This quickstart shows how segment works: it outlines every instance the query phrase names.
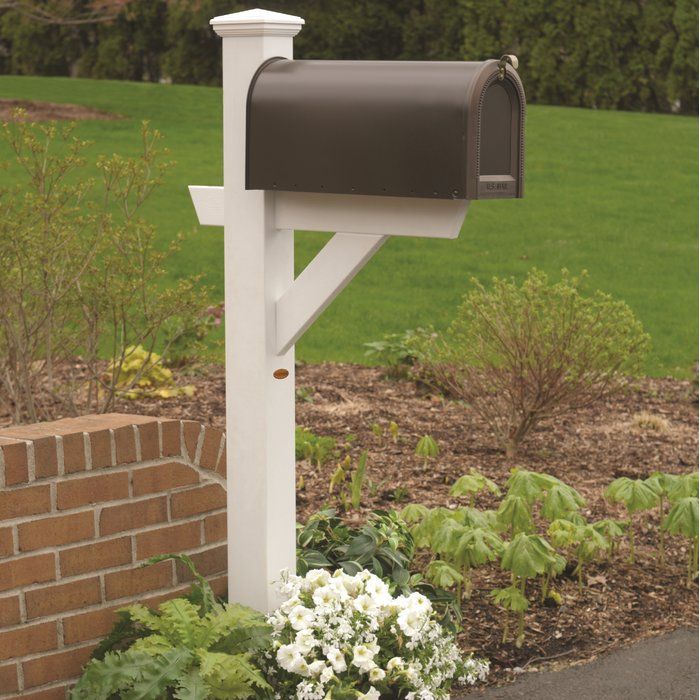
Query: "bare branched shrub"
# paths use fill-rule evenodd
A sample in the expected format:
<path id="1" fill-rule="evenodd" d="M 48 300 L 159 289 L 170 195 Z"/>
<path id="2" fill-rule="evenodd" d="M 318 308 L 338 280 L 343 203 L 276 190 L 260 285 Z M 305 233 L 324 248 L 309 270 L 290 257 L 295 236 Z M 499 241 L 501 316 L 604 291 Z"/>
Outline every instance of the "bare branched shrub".
<path id="1" fill-rule="evenodd" d="M 489 289 L 475 281 L 475 289 L 465 297 L 456 318 L 448 330 L 425 340 L 418 349 L 420 360 L 413 371 L 416 377 L 444 393 L 464 400 L 490 425 L 508 456 L 514 456 L 524 438 L 539 423 L 585 406 L 620 389 L 628 377 L 638 371 L 649 344 L 649 338 L 629 307 L 599 290 L 590 296 L 581 294 L 581 280 L 564 272 L 561 280 L 551 285 L 543 272 L 533 270 L 519 287 L 514 280 L 494 279 Z"/>
<path id="2" fill-rule="evenodd" d="M 155 229 L 140 216 L 141 207 L 161 181 L 167 167 L 158 146 L 160 135 L 143 124 L 140 155 L 130 158 L 114 155 L 97 161 L 98 178 L 90 178 L 84 153 L 89 144 L 76 138 L 71 127 L 26 123 L 20 115 L 2 126 L 2 136 L 14 156 L 16 184 L 0 192 L 0 407 L 17 422 L 27 419 L 33 421 L 83 409 L 107 412 L 113 405 L 117 380 L 129 346 L 142 346 L 152 353 L 159 342 L 161 354 L 167 354 L 168 344 L 177 341 L 177 335 L 163 333 L 168 324 L 189 333 L 206 304 L 206 292 L 192 276 L 165 290 L 161 282 L 166 254 L 155 249 Z"/>

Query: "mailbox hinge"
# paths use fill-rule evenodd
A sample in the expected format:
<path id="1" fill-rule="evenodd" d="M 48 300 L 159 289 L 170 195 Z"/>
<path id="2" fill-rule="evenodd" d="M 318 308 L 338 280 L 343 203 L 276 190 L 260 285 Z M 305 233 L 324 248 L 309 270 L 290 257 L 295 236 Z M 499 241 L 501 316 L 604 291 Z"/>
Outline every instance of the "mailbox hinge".
<path id="1" fill-rule="evenodd" d="M 504 54 L 500 59 L 498 65 L 499 73 L 498 78 L 500 81 L 504 80 L 506 72 L 506 65 L 509 64 L 513 66 L 513 68 L 517 70 L 518 66 L 518 61 L 517 56 L 510 54 Z"/>

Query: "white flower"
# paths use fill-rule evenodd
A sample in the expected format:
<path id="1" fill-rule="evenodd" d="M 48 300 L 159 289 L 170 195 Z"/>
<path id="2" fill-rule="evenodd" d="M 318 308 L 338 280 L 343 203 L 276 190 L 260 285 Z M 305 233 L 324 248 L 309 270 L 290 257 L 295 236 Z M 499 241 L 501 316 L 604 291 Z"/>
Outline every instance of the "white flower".
<path id="1" fill-rule="evenodd" d="M 279 648 L 276 656 L 278 664 L 285 670 L 291 672 L 296 660 L 300 655 L 296 645 L 292 644 L 284 645 Z"/>
<path id="2" fill-rule="evenodd" d="M 353 602 L 354 608 L 359 612 L 367 615 L 371 615 L 377 610 L 377 606 L 374 600 L 369 594 L 365 593 L 358 596 Z"/>
<path id="3" fill-rule="evenodd" d="M 294 630 L 299 631 L 308 627 L 313 622 L 314 616 L 313 611 L 301 605 L 297 605 L 288 613 L 289 620 Z"/>
<path id="4" fill-rule="evenodd" d="M 392 671 L 396 669 L 402 669 L 404 665 L 404 660 L 399 656 L 391 658 L 387 664 L 387 671 Z"/>
<path id="5" fill-rule="evenodd" d="M 371 682 L 378 682 L 383 680 L 386 675 L 385 671 L 378 667 L 374 667 L 376 668 L 371 669 L 369 673 L 369 678 Z"/>
<path id="6" fill-rule="evenodd" d="M 330 573 L 324 569 L 315 569 L 308 572 L 305 578 L 306 582 L 309 584 L 309 588 L 312 589 L 327 585 L 331 579 Z"/>
<path id="7" fill-rule="evenodd" d="M 337 647 L 331 647 L 326 652 L 326 657 L 336 673 L 341 673 L 347 670 L 347 664 L 343 654 Z"/>
<path id="8" fill-rule="evenodd" d="M 312 630 L 307 628 L 298 632 L 295 638 L 295 643 L 300 653 L 304 655 L 308 654 L 314 647 L 318 645 L 318 641 L 314 638 L 314 634 Z"/>
<path id="9" fill-rule="evenodd" d="M 375 651 L 366 645 L 359 645 L 354 647 L 353 654 L 352 664 L 358 668 L 363 672 L 367 672 L 376 666 L 373 660 L 375 653 Z"/>
<path id="10" fill-rule="evenodd" d="M 425 623 L 425 616 L 422 611 L 414 608 L 408 607 L 400 612 L 397 619 L 399 626 L 406 636 L 413 637 L 417 635 Z"/>
<path id="11" fill-rule="evenodd" d="M 336 588 L 330 585 L 325 585 L 316 589 L 313 594 L 313 602 L 317 607 L 329 606 L 339 600 L 338 592 Z"/>
<path id="12" fill-rule="evenodd" d="M 321 674 L 327 667 L 323 660 L 317 660 L 308 665 L 308 669 L 311 676 L 320 676 Z"/>
<path id="13" fill-rule="evenodd" d="M 380 700 L 380 694 L 375 687 L 371 686 L 367 693 L 357 696 L 360 698 L 364 698 L 367 700 Z"/>

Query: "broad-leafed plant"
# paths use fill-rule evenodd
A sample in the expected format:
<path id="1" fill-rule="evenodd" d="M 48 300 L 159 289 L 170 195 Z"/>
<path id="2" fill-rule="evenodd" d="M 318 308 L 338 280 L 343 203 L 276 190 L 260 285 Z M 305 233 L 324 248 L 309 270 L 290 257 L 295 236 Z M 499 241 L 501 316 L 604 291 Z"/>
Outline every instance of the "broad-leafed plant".
<path id="1" fill-rule="evenodd" d="M 496 483 L 472 468 L 469 473 L 459 478 L 453 485 L 450 490 L 450 495 L 454 497 L 468 497 L 470 506 L 474 506 L 475 497 L 478 492 L 487 491 L 497 496 L 501 495 L 500 489 Z"/>
<path id="2" fill-rule="evenodd" d="M 198 603 L 186 598 L 176 598 L 162 603 L 156 612 L 138 604 L 123 609 L 130 622 L 139 632 L 139 636 L 124 650 L 106 652 L 101 658 L 90 661 L 72 693 L 73 700 L 107 700 L 115 696 L 145 700 L 159 700 L 165 697 L 198 699 L 219 698 L 224 699 L 261 697 L 269 686 L 264 676 L 253 660 L 253 656 L 271 645 L 271 629 L 262 614 L 240 605 L 219 603 L 216 599 L 207 581 L 197 573 L 190 559 L 183 555 L 164 555 L 148 560 L 152 563 L 172 558 L 182 562 L 196 575 L 199 593 Z"/>
<path id="3" fill-rule="evenodd" d="M 682 535 L 691 541 L 688 555 L 686 585 L 690 587 L 693 581 L 698 575 L 698 495 L 679 498 L 671 508 L 667 517 L 662 525 L 662 529 L 672 535 Z"/>
<path id="4" fill-rule="evenodd" d="M 620 477 L 612 482 L 605 491 L 604 496 L 610 503 L 621 503 L 625 505 L 629 518 L 628 532 L 630 549 L 629 562 L 634 564 L 635 558 L 635 548 L 634 529 L 632 518 L 634 513 L 651 509 L 657 505 L 658 499 L 657 493 L 651 485 L 643 480 L 639 479 L 634 480 L 627 477 Z"/>

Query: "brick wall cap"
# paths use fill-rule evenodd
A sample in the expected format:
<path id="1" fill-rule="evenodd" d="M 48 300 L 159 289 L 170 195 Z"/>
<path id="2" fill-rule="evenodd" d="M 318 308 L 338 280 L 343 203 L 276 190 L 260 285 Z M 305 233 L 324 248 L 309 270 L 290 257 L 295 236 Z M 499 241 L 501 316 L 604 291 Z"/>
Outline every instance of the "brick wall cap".
<path id="1" fill-rule="evenodd" d="M 169 420 L 165 418 L 139 415 L 135 414 L 111 413 L 107 414 L 94 414 L 78 417 L 65 418 L 54 421 L 37 423 L 28 425 L 14 426 L 0 429 L 0 444 L 4 444 L 3 439 L 12 438 L 22 440 L 33 440 L 44 437 L 53 436 L 62 436 L 70 434 L 117 428 L 133 425 L 138 425 Z"/>

